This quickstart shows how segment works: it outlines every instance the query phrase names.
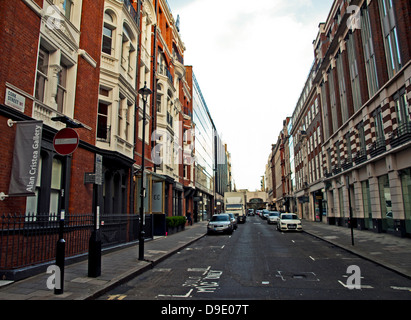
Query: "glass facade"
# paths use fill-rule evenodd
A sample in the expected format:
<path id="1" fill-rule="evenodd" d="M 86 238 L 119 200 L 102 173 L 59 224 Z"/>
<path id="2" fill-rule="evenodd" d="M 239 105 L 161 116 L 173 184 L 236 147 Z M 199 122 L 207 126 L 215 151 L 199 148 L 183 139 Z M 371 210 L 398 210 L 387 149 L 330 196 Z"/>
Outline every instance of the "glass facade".
<path id="1" fill-rule="evenodd" d="M 206 104 L 197 81 L 193 74 L 193 121 L 195 125 L 195 155 L 196 159 L 195 176 L 196 177 L 195 181 L 196 187 L 207 193 L 212 194 L 213 192 L 213 175 L 214 161 L 213 156 L 214 134 L 215 129 Z"/>

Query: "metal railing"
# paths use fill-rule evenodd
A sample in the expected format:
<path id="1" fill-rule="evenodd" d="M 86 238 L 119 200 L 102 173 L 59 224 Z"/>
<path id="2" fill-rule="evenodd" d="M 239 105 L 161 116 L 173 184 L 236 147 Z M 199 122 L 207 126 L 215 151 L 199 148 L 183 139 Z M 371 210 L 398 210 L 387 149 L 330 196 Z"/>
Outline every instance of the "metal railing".
<path id="1" fill-rule="evenodd" d="M 59 236 L 59 214 L 44 214 L 46 215 L 26 213 L 28 214 L 4 214 L 0 216 L 0 270 L 9 270 L 23 268 L 55 260 L 56 255 L 56 246 Z M 103 214 L 100 218 L 101 224 L 100 228 L 101 234 L 102 248 L 107 248 L 131 242 L 138 240 L 139 230 L 139 216 L 126 214 Z M 89 242 L 91 234 L 94 229 L 94 218 L 93 214 L 66 214 L 64 222 L 64 239 L 66 242 L 65 254 L 67 258 L 87 253 L 89 248 Z M 146 215 L 146 238 L 152 238 L 152 219 L 148 218 L 152 215 Z"/>

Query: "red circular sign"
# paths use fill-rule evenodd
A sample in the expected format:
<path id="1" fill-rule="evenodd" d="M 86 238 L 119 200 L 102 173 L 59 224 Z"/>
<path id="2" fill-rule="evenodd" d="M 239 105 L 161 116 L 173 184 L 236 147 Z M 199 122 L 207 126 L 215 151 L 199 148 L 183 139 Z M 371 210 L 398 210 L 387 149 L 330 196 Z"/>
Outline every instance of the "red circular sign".
<path id="1" fill-rule="evenodd" d="M 64 128 L 57 133 L 54 138 L 53 144 L 55 151 L 61 155 L 68 155 L 72 153 L 77 149 L 79 142 L 79 137 L 77 133 L 74 129 L 68 128 Z"/>

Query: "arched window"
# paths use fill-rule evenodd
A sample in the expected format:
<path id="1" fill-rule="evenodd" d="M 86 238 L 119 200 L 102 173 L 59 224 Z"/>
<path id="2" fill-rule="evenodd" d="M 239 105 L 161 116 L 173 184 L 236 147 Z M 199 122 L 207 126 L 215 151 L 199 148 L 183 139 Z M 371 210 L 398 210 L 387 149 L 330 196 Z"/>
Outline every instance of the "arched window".
<path id="1" fill-rule="evenodd" d="M 114 36 L 115 26 L 113 17 L 107 10 L 104 14 L 103 36 L 102 45 L 102 52 L 103 52 L 107 54 L 112 55 Z"/>

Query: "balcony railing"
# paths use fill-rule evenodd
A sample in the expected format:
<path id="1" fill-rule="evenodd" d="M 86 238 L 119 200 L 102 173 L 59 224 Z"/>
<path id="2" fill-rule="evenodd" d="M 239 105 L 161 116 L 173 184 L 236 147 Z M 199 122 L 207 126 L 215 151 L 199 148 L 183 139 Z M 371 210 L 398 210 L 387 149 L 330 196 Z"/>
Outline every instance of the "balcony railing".
<path id="1" fill-rule="evenodd" d="M 138 23 L 138 14 L 136 10 L 133 6 L 130 0 L 121 0 L 123 1 L 125 6 L 133 19 L 136 23 L 137 25 Z"/>
<path id="2" fill-rule="evenodd" d="M 390 140 L 390 143 L 392 147 L 396 147 L 406 142 L 410 141 L 411 137 L 411 124 L 409 121 L 408 123 L 402 124 L 397 127 L 392 133 Z"/>

